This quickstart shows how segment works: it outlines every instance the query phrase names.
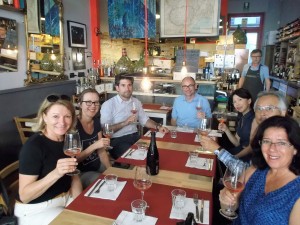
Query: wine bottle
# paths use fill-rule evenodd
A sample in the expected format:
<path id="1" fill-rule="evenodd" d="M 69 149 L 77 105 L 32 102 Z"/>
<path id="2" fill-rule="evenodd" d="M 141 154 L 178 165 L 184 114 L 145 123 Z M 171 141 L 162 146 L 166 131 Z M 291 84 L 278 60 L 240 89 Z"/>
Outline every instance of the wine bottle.
<path id="1" fill-rule="evenodd" d="M 146 162 L 147 168 L 147 173 L 150 175 L 157 175 L 159 172 L 159 154 L 158 149 L 156 143 L 156 134 L 153 130 L 151 133 L 151 141 L 148 149 Z"/>

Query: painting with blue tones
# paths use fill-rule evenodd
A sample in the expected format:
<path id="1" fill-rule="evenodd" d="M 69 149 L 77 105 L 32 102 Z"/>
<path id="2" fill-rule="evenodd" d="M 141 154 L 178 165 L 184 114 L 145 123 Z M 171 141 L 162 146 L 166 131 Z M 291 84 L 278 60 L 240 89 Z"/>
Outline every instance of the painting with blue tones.
<path id="1" fill-rule="evenodd" d="M 45 20 L 45 33 L 50 35 L 53 36 L 58 36 L 60 35 L 59 20 L 59 8 L 57 4 L 55 4 L 54 0 L 44 0 L 44 4 Z"/>
<path id="2" fill-rule="evenodd" d="M 144 38 L 145 34 L 144 35 L 145 29 L 145 21 L 144 0 L 108 0 L 108 14 L 109 30 L 109 34 L 111 38 Z M 155 38 L 156 34 L 156 17 L 155 19 L 156 11 L 156 0 L 147 0 L 148 8 L 148 38 Z"/>

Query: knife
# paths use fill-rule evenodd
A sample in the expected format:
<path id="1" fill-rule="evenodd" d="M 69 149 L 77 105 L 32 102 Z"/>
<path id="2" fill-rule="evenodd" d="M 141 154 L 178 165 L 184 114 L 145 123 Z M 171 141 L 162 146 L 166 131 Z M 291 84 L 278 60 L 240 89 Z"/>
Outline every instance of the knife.
<path id="1" fill-rule="evenodd" d="M 88 197 L 90 197 L 92 193 L 96 190 L 97 186 L 100 184 L 101 180 L 102 179 L 99 179 L 96 184 L 93 188 L 88 195 Z"/>
<path id="2" fill-rule="evenodd" d="M 202 198 L 201 203 L 201 207 L 200 218 L 200 222 L 203 223 L 204 221 L 203 220 L 204 214 L 203 216 L 204 212 L 204 201 Z"/>
<path id="3" fill-rule="evenodd" d="M 125 159 L 130 153 L 131 153 L 132 149 L 131 147 L 124 156 Z"/>

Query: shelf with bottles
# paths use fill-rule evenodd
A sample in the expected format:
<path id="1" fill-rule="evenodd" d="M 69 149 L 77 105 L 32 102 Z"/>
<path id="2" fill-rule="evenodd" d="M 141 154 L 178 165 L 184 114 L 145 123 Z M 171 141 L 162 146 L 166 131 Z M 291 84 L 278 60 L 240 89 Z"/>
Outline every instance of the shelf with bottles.
<path id="1" fill-rule="evenodd" d="M 285 41 L 290 39 L 295 38 L 300 36 L 300 18 L 298 18 L 293 21 L 287 24 L 283 27 L 278 29 L 278 41 Z"/>
<path id="2" fill-rule="evenodd" d="M 12 4 L 4 4 L 5 2 L 2 4 L 4 5 L 0 5 L 0 9 L 13 12 L 24 13 L 24 8 L 17 8 Z"/>

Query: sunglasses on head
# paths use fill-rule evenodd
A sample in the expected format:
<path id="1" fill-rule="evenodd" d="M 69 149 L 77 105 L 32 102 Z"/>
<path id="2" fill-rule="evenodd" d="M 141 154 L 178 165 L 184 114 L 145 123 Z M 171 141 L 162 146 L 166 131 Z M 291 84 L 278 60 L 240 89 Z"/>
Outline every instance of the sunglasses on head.
<path id="1" fill-rule="evenodd" d="M 49 95 L 47 98 L 48 101 L 51 102 L 55 102 L 59 100 L 59 99 L 69 101 L 71 100 L 69 96 L 65 95 L 59 95 L 61 96 L 55 95 Z"/>

